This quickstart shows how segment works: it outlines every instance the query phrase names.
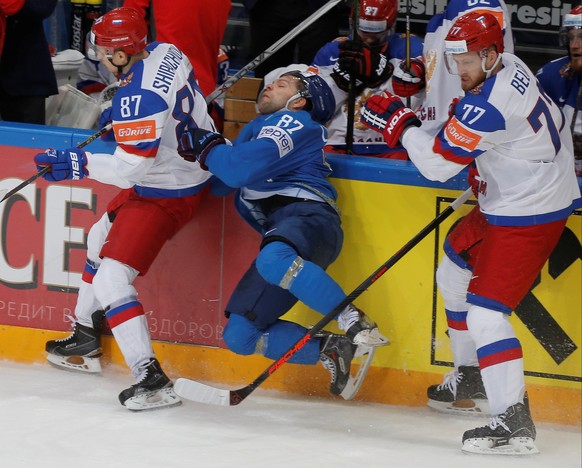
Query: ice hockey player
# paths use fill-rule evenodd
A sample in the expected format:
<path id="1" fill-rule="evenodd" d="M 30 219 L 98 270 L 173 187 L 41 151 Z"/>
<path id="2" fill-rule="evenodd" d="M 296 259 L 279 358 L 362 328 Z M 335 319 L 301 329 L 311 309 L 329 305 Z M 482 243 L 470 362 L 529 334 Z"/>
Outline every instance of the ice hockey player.
<path id="1" fill-rule="evenodd" d="M 539 69 L 536 75 L 545 92 L 562 108 L 573 135 L 576 169 L 576 176 L 582 176 L 582 79 L 582 4 L 579 4 L 564 16 L 562 27 L 560 31 L 560 45 L 567 47 L 568 55 L 550 62 Z"/>
<path id="2" fill-rule="evenodd" d="M 122 7 L 111 11 L 95 21 L 91 31 L 90 43 L 100 57 L 105 57 L 121 70 L 121 84 L 112 101 L 112 126 L 117 145 L 113 154 L 92 154 L 76 148 L 61 150 L 50 149 L 34 157 L 39 170 L 49 165 L 52 170 L 43 177 L 51 182 L 89 178 L 124 189 L 108 205 L 105 213 L 89 231 L 87 260 L 75 310 L 76 320 L 73 333 L 65 339 L 46 342 L 49 362 L 64 368 L 91 372 L 100 371 L 99 359 L 100 347 L 99 311 L 104 311 L 111 330 L 137 383 L 119 394 L 121 404 L 132 410 L 144 410 L 180 404 L 180 400 L 174 392 L 172 382 L 163 371 L 154 354 L 144 309 L 132 284 L 138 275 L 145 275 L 166 241 L 194 216 L 212 174 L 183 160 L 177 152 L 177 137 L 187 125 L 215 130 L 207 111 L 207 105 L 194 80 L 193 70 L 186 56 L 173 45 L 165 43 L 147 43 L 146 21 L 132 9 Z"/>
<path id="3" fill-rule="evenodd" d="M 527 66 L 517 57 L 504 51 L 502 30 L 492 14 L 473 12 L 456 19 L 445 39 L 446 64 L 450 73 L 460 76 L 465 96 L 456 106 L 454 113 L 436 136 L 421 129 L 419 120 L 413 111 L 403 106 L 400 100 L 389 95 L 371 97 L 363 111 L 362 121 L 381 132 L 389 145 L 402 144 L 422 174 L 432 180 L 446 181 L 475 160 L 479 175 L 477 187 L 480 211 L 475 210 L 456 226 L 457 238 L 467 246 L 462 256 L 454 256 L 439 267 L 439 274 L 452 277 L 450 294 L 467 300 L 469 310 L 465 317 L 458 315 L 459 329 L 466 328 L 475 345 L 477 358 L 492 417 L 488 425 L 465 431 L 462 451 L 487 454 L 524 455 L 538 452 L 534 442 L 536 433 L 525 391 L 522 347 L 509 321 L 509 315 L 528 291 L 556 244 L 572 211 L 582 205 L 578 185 L 573 169 L 573 152 L 569 129 L 559 108 L 541 89 Z"/>
<path id="4" fill-rule="evenodd" d="M 336 200 L 336 191 L 326 178 L 331 172 L 323 151 L 327 133 L 322 124 L 328 120 L 335 108 L 335 99 L 327 83 L 318 75 L 308 72 L 290 71 L 266 86 L 257 100 L 261 115 L 244 127 L 232 146 L 219 134 L 200 129 L 189 129 L 181 139 L 179 152 L 184 158 L 194 162 L 193 166 L 209 170 L 229 187 L 239 189 L 235 197 L 237 209 L 246 221 L 262 235 L 259 254 L 237 285 L 226 307 L 228 321 L 222 337 L 230 350 L 241 355 L 260 354 L 275 361 L 308 332 L 302 325 L 279 319 L 299 300 L 316 311 L 326 315 L 346 297 L 343 289 L 324 271 L 339 255 L 343 240 Z M 339 327 L 347 335 L 327 334 L 311 339 L 290 359 L 290 363 L 314 365 L 320 360 L 331 373 L 331 393 L 350 399 L 357 390 L 350 378 L 350 366 L 352 359 L 366 348 L 387 344 L 387 340 L 364 314 L 352 304 L 337 316 Z"/>
<path id="5" fill-rule="evenodd" d="M 351 12 L 351 21 L 356 21 L 356 37 L 341 37 L 323 46 L 314 58 L 312 65 L 317 66 L 320 74 L 333 77 L 334 86 L 347 93 L 349 89 L 350 73 L 354 73 L 356 78 L 356 93 L 353 141 L 353 154 L 394 159 L 408 159 L 406 154 L 400 147 L 400 151 L 389 148 L 378 133 L 371 131 L 359 122 L 359 109 L 369 97 L 385 90 L 394 93 L 396 88 L 403 95 L 405 89 L 415 88 L 411 94 L 415 94 L 423 88 L 424 83 L 419 80 L 413 84 L 399 81 L 393 77 L 393 70 L 399 68 L 406 58 L 406 35 L 394 33 L 398 4 L 398 0 L 361 0 L 359 13 L 354 20 L 355 12 Z M 348 123 L 348 107 L 347 102 L 339 106 L 327 126 L 330 135 L 325 151 L 337 153 L 346 153 L 346 131 Z M 421 57 L 423 45 L 421 40 L 414 35 L 410 37 L 411 57 Z M 414 97 L 413 108 L 421 102 L 424 97 L 422 93 Z M 423 67 L 422 61 L 417 58 L 415 67 Z"/>

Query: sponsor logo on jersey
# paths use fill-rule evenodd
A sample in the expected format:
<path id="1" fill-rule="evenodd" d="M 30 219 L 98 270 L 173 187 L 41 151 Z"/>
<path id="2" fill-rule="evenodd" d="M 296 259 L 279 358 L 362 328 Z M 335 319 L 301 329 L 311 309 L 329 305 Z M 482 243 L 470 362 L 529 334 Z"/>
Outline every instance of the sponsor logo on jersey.
<path id="1" fill-rule="evenodd" d="M 155 131 L 156 127 L 155 120 L 144 120 L 146 121 L 132 122 L 125 122 L 113 125 L 117 143 L 132 141 L 136 141 L 155 138 Z"/>
<path id="2" fill-rule="evenodd" d="M 293 150 L 293 141 L 291 137 L 287 131 L 280 127 L 274 126 L 264 126 L 261 130 L 257 138 L 269 138 L 274 141 L 277 145 L 279 150 L 279 157 L 283 157 Z"/>
<path id="3" fill-rule="evenodd" d="M 453 145 L 469 151 L 474 151 L 482 137 L 465 127 L 455 116 L 449 120 L 445 130 L 445 135 L 448 141 Z"/>

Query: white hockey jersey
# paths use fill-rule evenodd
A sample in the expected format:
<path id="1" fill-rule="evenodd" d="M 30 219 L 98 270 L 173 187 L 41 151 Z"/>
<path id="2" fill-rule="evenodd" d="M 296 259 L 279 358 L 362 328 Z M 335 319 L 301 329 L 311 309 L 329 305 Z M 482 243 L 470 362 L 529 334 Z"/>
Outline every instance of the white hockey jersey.
<path id="1" fill-rule="evenodd" d="M 509 14 L 504 0 L 450 0 L 444 13 L 435 15 L 429 22 L 424 40 L 423 54 L 426 70 L 426 89 L 424 102 L 419 109 L 415 109 L 425 131 L 436 134 L 448 119 L 449 107 L 454 98 L 461 98 L 464 94 L 459 77 L 449 74 L 444 59 L 445 38 L 454 22 L 461 16 L 470 12 L 486 12 L 494 15 L 500 23 L 504 32 L 504 52 L 513 53 L 514 49 Z"/>
<path id="2" fill-rule="evenodd" d="M 207 111 L 207 104 L 196 82 L 194 71 L 187 57 L 173 45 L 164 43 L 153 43 L 146 46 L 149 56 L 133 65 L 126 75 L 121 77 L 120 86 L 112 101 L 112 123 L 117 145 L 114 154 L 88 154 L 88 168 L 90 178 L 124 188 L 135 186 L 141 195 L 157 197 L 175 197 L 196 193 L 197 188 L 211 177 L 210 173 L 201 169 L 198 164 L 193 164 L 182 159 L 177 152 L 178 138 L 185 128 L 201 128 L 216 131 L 213 123 Z"/>
<path id="3" fill-rule="evenodd" d="M 445 181 L 475 160 L 480 175 L 479 188 L 479 205 L 490 224 L 515 226 L 541 224 L 568 217 L 573 210 L 581 206 L 580 192 L 574 170 L 574 160 L 571 133 L 563 114 L 556 104 L 544 93 L 538 82 L 525 63 L 513 54 L 502 54 L 503 69 L 467 94 L 457 105 L 455 114 L 435 137 L 420 128 L 414 127 L 407 130 L 402 137 L 402 142 L 413 162 L 426 177 L 432 180 Z"/>

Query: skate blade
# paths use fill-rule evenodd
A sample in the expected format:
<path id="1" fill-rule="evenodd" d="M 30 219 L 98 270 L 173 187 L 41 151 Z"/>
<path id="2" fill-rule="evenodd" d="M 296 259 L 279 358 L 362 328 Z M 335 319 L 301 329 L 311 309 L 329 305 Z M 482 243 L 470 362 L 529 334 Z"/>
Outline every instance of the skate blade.
<path id="1" fill-rule="evenodd" d="M 350 400 L 354 398 L 362 385 L 373 359 L 377 347 L 358 346 L 351 364 L 350 377 L 345 387 L 339 395 L 346 400 Z M 359 363 L 353 361 L 359 358 Z"/>
<path id="2" fill-rule="evenodd" d="M 488 400 L 484 399 L 466 399 L 456 400 L 452 402 L 442 402 L 429 399 L 427 405 L 432 409 L 438 412 L 449 414 L 461 415 L 462 416 L 489 416 L 490 412 Z"/>
<path id="3" fill-rule="evenodd" d="M 130 398 L 123 403 L 130 411 L 146 411 L 172 407 L 181 405 L 182 401 L 174 391 L 172 387 L 166 387 L 159 390 L 143 393 Z"/>
<path id="4" fill-rule="evenodd" d="M 373 347 L 380 346 L 385 346 L 390 344 L 390 341 L 385 336 L 381 334 L 377 328 L 371 329 L 365 329 L 356 334 L 353 339 L 353 343 L 359 346 Z"/>
<path id="5" fill-rule="evenodd" d="M 54 366 L 66 370 L 85 373 L 101 373 L 102 371 L 99 357 L 69 356 L 59 356 L 49 353 L 47 356 L 47 361 Z"/>
<path id="6" fill-rule="evenodd" d="M 508 439 L 498 439 L 490 437 L 483 438 L 466 439 L 461 450 L 465 453 L 474 454 L 496 455 L 517 456 L 525 456 L 539 454 L 539 451 L 536 446 L 533 439 L 528 437 L 515 437 Z"/>

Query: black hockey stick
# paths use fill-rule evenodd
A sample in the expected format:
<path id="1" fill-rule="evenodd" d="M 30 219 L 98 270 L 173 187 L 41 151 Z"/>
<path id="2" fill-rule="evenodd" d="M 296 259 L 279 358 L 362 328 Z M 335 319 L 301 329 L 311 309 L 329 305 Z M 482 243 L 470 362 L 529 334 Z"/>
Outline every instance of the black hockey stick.
<path id="1" fill-rule="evenodd" d="M 0 196 L 2 196 L 0 203 L 4 202 L 6 200 L 34 181 L 48 172 L 51 168 L 51 166 L 47 166 L 11 190 L 7 192 L 5 190 L 0 192 Z M 89 144 L 111 129 L 111 124 L 107 124 L 107 125 L 78 145 L 77 148 L 81 149 Z M 3 195 L 5 191 L 6 193 Z"/>
<path id="2" fill-rule="evenodd" d="M 221 85 L 206 97 L 206 101 L 208 104 L 224 93 L 249 72 L 253 70 L 277 51 L 323 16 L 343 0 L 330 0 L 320 8 L 276 42 L 261 53 L 254 59 L 242 68 L 234 75 L 228 79 Z"/>
<path id="3" fill-rule="evenodd" d="M 347 122 L 345 142 L 346 144 L 346 154 L 350 155 L 353 154 L 353 142 L 355 118 L 356 85 L 356 79 L 354 71 L 352 70 L 349 76 L 350 80 L 349 82 L 347 102 Z M 353 20 L 351 26 L 351 34 L 352 40 L 356 40 L 360 9 L 360 0 L 354 0 L 352 8 L 353 14 Z"/>
<path id="4" fill-rule="evenodd" d="M 418 233 L 373 273 L 367 278 L 330 312 L 326 315 L 316 324 L 282 356 L 275 361 L 250 384 L 237 390 L 227 390 L 218 388 L 192 380 L 181 378 L 177 379 L 174 388 L 177 394 L 186 399 L 202 403 L 224 406 L 233 406 L 238 405 L 307 343 L 313 336 L 319 332 L 329 323 L 349 304 L 358 297 L 382 276 L 405 255 L 471 197 L 472 191 L 470 187 Z"/>

